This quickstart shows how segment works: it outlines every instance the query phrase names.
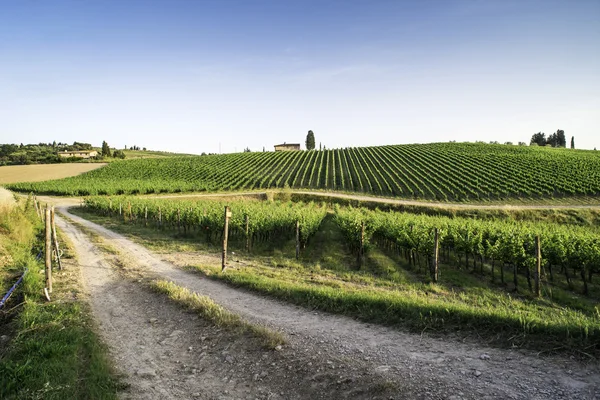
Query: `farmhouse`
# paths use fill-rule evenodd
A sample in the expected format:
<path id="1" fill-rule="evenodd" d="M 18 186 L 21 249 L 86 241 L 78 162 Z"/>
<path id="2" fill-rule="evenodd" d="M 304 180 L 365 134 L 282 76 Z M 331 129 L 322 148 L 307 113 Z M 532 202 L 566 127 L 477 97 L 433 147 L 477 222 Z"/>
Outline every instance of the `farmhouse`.
<path id="1" fill-rule="evenodd" d="M 74 157 L 88 159 L 94 157 L 98 155 L 97 151 L 93 150 L 79 150 L 75 151 L 64 151 L 58 152 L 58 156 L 65 158 L 70 158 Z"/>
<path id="2" fill-rule="evenodd" d="M 276 152 L 281 151 L 299 151 L 300 149 L 300 144 L 288 144 L 284 142 L 283 144 L 275 145 L 274 147 Z"/>

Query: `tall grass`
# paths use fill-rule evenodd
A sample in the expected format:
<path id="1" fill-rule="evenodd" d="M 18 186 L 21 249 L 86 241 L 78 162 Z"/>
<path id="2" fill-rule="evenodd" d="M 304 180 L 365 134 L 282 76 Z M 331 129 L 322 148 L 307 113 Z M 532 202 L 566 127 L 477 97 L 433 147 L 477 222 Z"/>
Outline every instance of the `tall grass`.
<path id="1" fill-rule="evenodd" d="M 0 252 L 3 261 L 0 268 L 2 295 L 17 275 L 27 268 L 29 272 L 25 276 L 23 283 L 12 297 L 6 308 L 0 315 L 0 332 L 8 338 L 0 346 L 0 398 L 87 399 L 116 399 L 119 382 L 107 356 L 108 352 L 95 332 L 90 310 L 86 303 L 73 299 L 73 293 L 78 291 L 79 282 L 74 277 L 79 274 L 55 273 L 53 302 L 46 302 L 43 296 L 44 280 L 42 272 L 43 267 L 35 256 L 40 248 L 42 224 L 33 210 L 32 204 L 29 199 L 12 208 L 0 208 Z"/>

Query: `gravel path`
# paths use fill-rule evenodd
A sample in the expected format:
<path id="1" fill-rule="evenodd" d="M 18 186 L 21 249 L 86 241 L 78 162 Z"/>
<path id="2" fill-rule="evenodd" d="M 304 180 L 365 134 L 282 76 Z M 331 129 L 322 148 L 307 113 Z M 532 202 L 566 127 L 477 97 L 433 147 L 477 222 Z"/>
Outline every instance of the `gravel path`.
<path id="1" fill-rule="evenodd" d="M 276 352 L 275 366 L 268 367 L 269 374 L 281 378 L 261 381 L 262 388 L 277 398 L 376 398 L 391 398 L 455 399 L 600 399 L 600 367 L 596 364 L 584 364 L 562 357 L 540 357 L 531 352 L 490 348 L 480 344 L 459 342 L 453 339 L 443 340 L 362 323 L 348 318 L 319 312 L 314 312 L 231 287 L 182 270 L 122 236 L 69 213 L 65 207 L 60 207 L 60 212 L 99 234 L 107 243 L 118 249 L 121 254 L 135 261 L 144 273 L 161 276 L 195 292 L 209 296 L 216 302 L 249 320 L 286 332 L 289 342 L 281 352 Z M 135 330 L 137 326 L 144 326 L 144 320 L 134 320 L 128 307 L 118 309 L 118 303 L 134 296 L 125 286 L 122 298 L 104 305 L 108 314 L 116 306 L 117 314 L 122 313 L 128 329 Z M 257 371 L 265 366 L 256 366 L 250 362 L 243 385 L 254 394 L 258 393 L 256 375 L 265 380 Z M 61 226 L 71 238 L 75 235 L 74 228 L 62 220 Z M 240 357 L 254 360 L 252 348 L 240 350 Z M 91 275 L 87 279 L 93 286 L 102 277 Z M 291 373 L 288 377 L 278 375 L 287 368 Z M 104 315 L 99 320 L 111 321 L 114 316 Z M 241 394 L 233 391 L 230 398 L 235 398 Z M 144 352 L 149 351 L 150 344 L 144 344 Z M 123 347 L 133 345 L 128 341 L 123 341 Z M 87 269 L 96 267 L 83 265 L 84 274 Z"/>

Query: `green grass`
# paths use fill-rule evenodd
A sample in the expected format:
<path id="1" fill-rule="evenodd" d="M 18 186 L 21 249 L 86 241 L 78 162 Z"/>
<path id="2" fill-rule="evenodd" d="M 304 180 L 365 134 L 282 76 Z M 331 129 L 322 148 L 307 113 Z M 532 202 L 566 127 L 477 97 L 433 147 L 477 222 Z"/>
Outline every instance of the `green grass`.
<path id="1" fill-rule="evenodd" d="M 55 271 L 52 298 L 50 303 L 43 298 L 44 276 L 40 271 L 44 268 L 35 258 L 39 245 L 35 234 L 42 228 L 30 206 L 26 211 L 21 207 L 9 218 L 0 210 L 0 218 L 4 235 L 3 246 L 8 249 L 12 259 L 10 263 L 0 267 L 0 271 L 29 269 L 22 285 L 11 298 L 5 313 L 0 314 L 0 326 L 2 333 L 8 335 L 9 341 L 0 345 L 0 398 L 31 399 L 116 399 L 121 383 L 111 366 L 107 350 L 96 333 L 89 306 L 82 300 L 76 272 L 65 270 L 61 272 Z M 7 247 L 6 238 L 11 242 Z"/>
<path id="2" fill-rule="evenodd" d="M 245 321 L 238 315 L 231 312 L 216 304 L 213 300 L 206 296 L 201 295 L 192 292 L 187 289 L 165 280 L 156 280 L 149 285 L 157 292 L 167 295 L 172 300 L 186 308 L 197 313 L 204 319 L 220 327 L 226 328 L 239 333 L 248 333 L 259 339 L 264 346 L 268 348 L 273 349 L 278 346 L 285 344 L 285 339 L 281 333 L 256 324 L 252 324 Z"/>
<path id="3" fill-rule="evenodd" d="M 213 265 L 190 265 L 189 269 L 218 280 L 310 308 L 347 315 L 366 321 L 401 327 L 419 333 L 425 331 L 442 336 L 449 334 L 475 338 L 497 346 L 521 346 L 540 350 L 567 351 L 596 357 L 600 355 L 600 309 L 593 299 L 571 293 L 561 287 L 559 276 L 553 287 L 546 281 L 544 298 L 534 299 L 523 286 L 519 293 L 509 293 L 510 287 L 500 285 L 497 270 L 495 283 L 490 282 L 490 276 L 445 265 L 441 266 L 441 278 L 438 284 L 430 284 L 424 268 L 411 267 L 399 256 L 373 245 L 360 269 L 355 258 L 349 255 L 340 232 L 330 219 L 326 218 L 317 234 L 311 240 L 298 261 L 294 259 L 294 241 L 256 244 L 249 255 L 243 251 L 243 243 L 230 243 L 236 254 L 230 256 L 232 266 L 223 274 L 217 260 Z M 123 223 L 78 209 L 78 214 L 120 232 L 157 252 L 207 252 L 218 253 L 218 244 L 204 243 L 202 235 L 183 238 L 175 234 Z M 506 271 L 506 281 L 512 281 L 511 271 Z M 521 285 L 525 285 L 524 277 L 520 277 Z M 552 289 L 552 299 L 548 294 L 548 289 Z"/>

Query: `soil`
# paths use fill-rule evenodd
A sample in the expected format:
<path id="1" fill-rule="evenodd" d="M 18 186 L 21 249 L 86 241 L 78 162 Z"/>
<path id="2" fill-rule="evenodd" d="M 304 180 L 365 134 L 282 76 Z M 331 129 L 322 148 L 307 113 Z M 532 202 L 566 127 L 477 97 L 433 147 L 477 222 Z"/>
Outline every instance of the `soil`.
<path id="1" fill-rule="evenodd" d="M 586 363 L 563 356 L 541 356 L 525 350 L 492 348 L 478 342 L 435 338 L 425 333 L 418 335 L 376 325 L 367 324 L 345 317 L 309 310 L 244 291 L 177 268 L 195 262 L 219 264 L 220 259 L 205 255 L 157 255 L 120 235 L 69 213 L 65 206 L 58 210 L 100 236 L 105 244 L 117 250 L 117 255 L 106 255 L 72 224 L 63 219 L 58 219 L 59 226 L 71 239 L 78 255 L 94 313 L 100 324 L 102 336 L 111 349 L 113 358 L 131 387 L 123 397 L 156 399 L 171 398 L 232 399 L 241 398 L 276 399 L 347 399 L 591 399 L 600 398 L 600 366 L 596 363 Z M 142 282 L 148 277 L 161 277 L 210 298 L 249 321 L 267 326 L 285 333 L 287 344 L 279 351 L 263 349 L 254 339 L 219 329 L 174 305 L 163 296 L 150 292 Z M 132 269 L 126 275 L 116 265 L 132 265 L 136 280 L 131 280 Z"/>

